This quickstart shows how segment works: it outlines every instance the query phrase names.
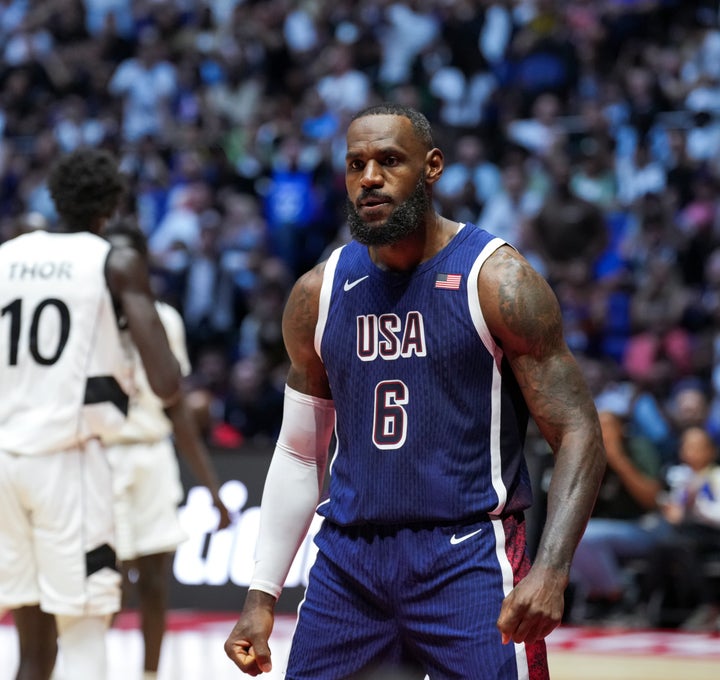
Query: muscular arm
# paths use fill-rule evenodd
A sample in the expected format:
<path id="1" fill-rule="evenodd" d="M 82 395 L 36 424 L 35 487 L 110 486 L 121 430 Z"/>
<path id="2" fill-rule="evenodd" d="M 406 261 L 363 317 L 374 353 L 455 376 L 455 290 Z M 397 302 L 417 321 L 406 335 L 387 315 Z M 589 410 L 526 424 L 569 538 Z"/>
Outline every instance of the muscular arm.
<path id="1" fill-rule="evenodd" d="M 188 405 L 184 394 L 165 411 L 172 423 L 174 439 L 178 451 L 188 464 L 198 482 L 206 487 L 210 491 L 214 504 L 219 513 L 218 529 L 223 529 L 230 525 L 231 521 L 230 515 L 219 494 L 219 482 L 206 447 L 198 429 L 195 417 Z"/>
<path id="2" fill-rule="evenodd" d="M 135 249 L 128 247 L 113 247 L 108 257 L 106 268 L 106 276 L 109 288 L 114 298 L 119 304 L 127 320 L 131 337 L 138 350 L 152 390 L 169 406 L 173 404 L 181 395 L 181 372 L 177 361 L 171 350 L 166 333 L 156 310 L 146 262 Z"/>
<path id="3" fill-rule="evenodd" d="M 485 263 L 479 278 L 479 291 L 485 317 L 491 332 L 501 346 L 517 379 L 531 414 L 554 454 L 555 464 L 548 495 L 547 516 L 534 564 L 529 574 L 506 598 L 498 624 L 505 640 L 530 641 L 545 636 L 558 624 L 562 615 L 562 600 L 574 552 L 593 509 L 606 461 L 596 409 L 579 367 L 564 341 L 561 314 L 556 298 L 544 279 L 515 251 L 503 246 Z"/>
<path id="4" fill-rule="evenodd" d="M 320 498 L 334 416 L 328 380 L 321 362 L 315 351 L 314 341 L 323 266 L 319 265 L 302 277 L 293 288 L 283 314 L 283 336 L 291 364 L 288 376 L 282 425 L 265 484 L 261 506 L 260 526 L 256 551 L 256 566 L 241 615 L 225 643 L 225 652 L 243 672 L 253 675 L 271 670 L 271 656 L 268 641 L 273 626 L 275 603 L 295 554 L 306 534 Z"/>
<path id="5" fill-rule="evenodd" d="M 282 425 L 264 487 L 255 571 L 250 587 L 278 596 L 295 554 L 306 534 L 315 512 L 323 485 L 329 442 L 334 422 L 334 411 L 324 368 L 314 349 L 314 338 L 322 273 L 322 264 L 300 279 L 292 290 L 283 315 L 283 337 L 291 363 L 285 394 Z"/>

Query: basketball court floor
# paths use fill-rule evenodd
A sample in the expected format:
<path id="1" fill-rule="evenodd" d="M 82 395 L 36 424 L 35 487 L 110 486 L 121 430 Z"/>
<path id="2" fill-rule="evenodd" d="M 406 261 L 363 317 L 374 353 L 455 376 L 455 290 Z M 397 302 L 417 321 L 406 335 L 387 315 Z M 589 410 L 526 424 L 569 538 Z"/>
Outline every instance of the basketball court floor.
<path id="1" fill-rule="evenodd" d="M 548 639 L 548 645 L 552 680 L 720 680 L 720 634 L 691 633 L 614 628 L 560 627 Z M 214 613 L 176 610 L 170 613 L 168 631 L 161 661 L 160 680 L 238 680 L 244 677 L 224 655 L 223 644 L 236 619 L 226 612 Z M 111 668 L 108 680 L 140 680 L 142 646 L 137 616 L 133 611 L 120 615 L 109 633 L 108 650 Z M 261 676 L 267 680 L 283 679 L 283 660 L 287 654 L 295 617 L 281 614 L 277 619 L 271 642 L 275 667 L 272 673 Z M 0 680 L 13 680 L 17 661 L 16 636 L 9 618 L 0 619 Z M 61 659 L 56 678 L 62 680 Z"/>

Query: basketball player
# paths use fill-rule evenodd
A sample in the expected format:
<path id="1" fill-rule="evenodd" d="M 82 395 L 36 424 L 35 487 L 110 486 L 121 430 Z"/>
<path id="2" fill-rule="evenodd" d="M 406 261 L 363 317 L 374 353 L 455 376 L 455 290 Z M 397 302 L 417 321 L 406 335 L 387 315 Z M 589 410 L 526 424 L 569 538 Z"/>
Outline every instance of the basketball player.
<path id="1" fill-rule="evenodd" d="M 121 562 L 124 588 L 128 591 L 131 586 L 129 575 L 131 568 L 135 572 L 144 648 L 144 680 L 154 680 L 157 676 L 162 643 L 166 627 L 168 573 L 173 552 L 186 537 L 178 520 L 178 504 L 182 501 L 183 493 L 175 447 L 186 460 L 198 481 L 208 488 L 218 513 L 218 527 L 222 529 L 230 525 L 230 515 L 219 495 L 219 484 L 206 448 L 199 435 L 194 418 L 183 396 L 167 410 L 151 389 L 137 350 L 124 332 L 121 337 L 127 344 L 134 372 L 134 390 L 131 395 L 128 416 L 121 429 L 103 437 L 113 472 L 117 556 Z M 184 374 L 190 373 L 190 366 L 185 343 L 184 323 L 178 311 L 169 305 L 158 301 L 156 307 L 173 352 Z M 132 247 L 147 259 L 147 246 L 143 232 L 129 220 L 114 220 L 104 229 L 103 235 L 115 247 Z"/>
<path id="2" fill-rule="evenodd" d="M 61 221 L 62 234 L 39 230 L 0 244 L 0 511 L 0 608 L 12 608 L 20 644 L 19 680 L 48 680 L 54 665 L 58 638 L 64 661 L 64 680 L 104 679 L 106 675 L 105 633 L 111 616 L 120 606 L 120 580 L 114 551 L 110 467 L 98 439 L 124 423 L 131 383 L 129 363 L 121 345 L 116 313 L 120 309 L 147 370 L 150 386 L 168 408 L 174 406 L 181 394 L 181 375 L 155 308 L 146 263 L 132 248 L 114 248 L 97 234 L 116 210 L 125 187 L 113 156 L 102 150 L 82 149 L 60 159 L 50 170 L 48 186 Z"/>
<path id="3" fill-rule="evenodd" d="M 318 504 L 333 428 L 338 440 L 330 471 L 329 498 L 318 506 L 324 521 L 316 537 L 318 551 L 291 645 L 286 678 L 324 680 L 354 677 L 378 666 L 417 667 L 417 677 L 508 680 L 548 678 L 544 639 L 560 622 L 572 556 L 591 511 L 606 463 L 597 414 L 580 371 L 564 341 L 558 304 L 545 280 L 511 246 L 474 226 L 450 221 L 432 210 L 432 187 L 443 171 L 443 153 L 433 145 L 429 121 L 413 109 L 383 104 L 354 115 L 347 132 L 346 179 L 352 240 L 298 280 L 290 295 L 282 324 L 291 364 L 286 387 L 283 422 L 263 494 L 255 570 L 242 613 L 225 644 L 226 653 L 245 672 L 253 676 L 272 669 L 269 641 L 276 599 Z M 524 512 L 532 500 L 523 447 L 529 412 L 556 455 L 546 520 L 534 565 L 526 554 Z"/>

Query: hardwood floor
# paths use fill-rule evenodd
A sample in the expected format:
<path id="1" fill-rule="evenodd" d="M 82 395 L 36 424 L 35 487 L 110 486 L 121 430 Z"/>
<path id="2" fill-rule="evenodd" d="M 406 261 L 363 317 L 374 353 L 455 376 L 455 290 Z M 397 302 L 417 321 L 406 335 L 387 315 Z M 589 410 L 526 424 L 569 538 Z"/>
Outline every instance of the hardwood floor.
<path id="1" fill-rule="evenodd" d="M 720 676 L 720 635 L 658 631 L 595 629 L 576 627 L 562 627 L 547 638 L 552 680 L 718 680 Z M 159 680 L 238 680 L 243 676 L 224 655 L 223 644 L 235 619 L 226 613 L 206 613 L 175 611 L 170 616 L 169 629 L 163 651 Z M 108 680 L 140 680 L 142 644 L 135 613 L 121 615 L 108 636 L 108 652 L 110 660 L 110 674 Z M 272 642 L 275 664 L 273 672 L 263 676 L 267 680 L 279 680 L 282 676 L 283 660 L 288 651 L 294 620 L 291 616 L 280 616 L 276 623 Z M 16 638 L 14 629 L 7 617 L 0 622 L 0 680 L 13 680 L 17 659 Z M 62 680 L 62 666 L 60 661 L 56 680 Z"/>

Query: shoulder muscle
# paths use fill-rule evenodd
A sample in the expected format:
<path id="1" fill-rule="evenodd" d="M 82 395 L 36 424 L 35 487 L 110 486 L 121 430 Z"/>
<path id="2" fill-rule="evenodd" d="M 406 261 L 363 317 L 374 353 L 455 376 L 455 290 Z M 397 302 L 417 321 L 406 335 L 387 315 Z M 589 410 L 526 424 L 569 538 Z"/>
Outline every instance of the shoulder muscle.
<path id="1" fill-rule="evenodd" d="M 325 267 L 324 261 L 302 276 L 294 285 L 287 302 L 283 316 L 283 338 L 291 363 L 288 385 L 301 392 L 324 398 L 331 398 L 324 367 L 315 349 L 315 334 L 318 318 L 319 301 Z"/>
<path id="2" fill-rule="evenodd" d="M 486 321 L 491 332 L 509 356 L 527 354 L 535 355 L 538 359 L 563 343 L 562 320 L 557 299 L 547 282 L 519 253 L 508 247 L 503 247 L 490 257 L 481 270 L 478 282 L 480 296 Z"/>

